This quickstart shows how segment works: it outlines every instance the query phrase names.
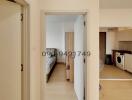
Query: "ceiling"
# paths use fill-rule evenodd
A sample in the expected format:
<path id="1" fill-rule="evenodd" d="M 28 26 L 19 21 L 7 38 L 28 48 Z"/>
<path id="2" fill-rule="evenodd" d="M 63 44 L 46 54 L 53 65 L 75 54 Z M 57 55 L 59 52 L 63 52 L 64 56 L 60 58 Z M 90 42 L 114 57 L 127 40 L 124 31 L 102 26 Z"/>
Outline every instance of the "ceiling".
<path id="1" fill-rule="evenodd" d="M 102 9 L 131 9 L 132 7 L 132 0 L 99 0 L 101 10 Z"/>
<path id="2" fill-rule="evenodd" d="M 48 15 L 47 17 L 46 15 L 46 20 L 49 22 L 75 22 L 78 16 L 76 15 Z"/>

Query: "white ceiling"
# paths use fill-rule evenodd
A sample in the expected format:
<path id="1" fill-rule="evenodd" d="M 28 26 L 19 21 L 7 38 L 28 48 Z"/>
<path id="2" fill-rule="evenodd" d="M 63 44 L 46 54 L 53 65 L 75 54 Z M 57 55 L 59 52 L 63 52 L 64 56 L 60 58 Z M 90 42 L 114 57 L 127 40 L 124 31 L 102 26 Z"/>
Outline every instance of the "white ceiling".
<path id="1" fill-rule="evenodd" d="M 75 22 L 78 16 L 76 15 L 48 15 L 47 17 L 46 15 L 46 20 L 49 22 Z"/>
<path id="2" fill-rule="evenodd" d="M 101 10 L 102 9 L 131 9 L 132 7 L 132 0 L 99 0 Z"/>

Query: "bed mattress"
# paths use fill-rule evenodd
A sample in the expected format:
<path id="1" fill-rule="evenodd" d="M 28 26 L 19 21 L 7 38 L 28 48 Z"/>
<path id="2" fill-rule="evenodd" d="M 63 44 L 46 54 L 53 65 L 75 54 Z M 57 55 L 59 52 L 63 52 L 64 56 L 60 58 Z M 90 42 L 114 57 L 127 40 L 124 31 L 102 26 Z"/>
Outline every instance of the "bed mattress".
<path id="1" fill-rule="evenodd" d="M 46 74 L 50 74 L 49 73 L 53 67 L 56 61 L 56 57 L 47 57 L 46 60 Z"/>

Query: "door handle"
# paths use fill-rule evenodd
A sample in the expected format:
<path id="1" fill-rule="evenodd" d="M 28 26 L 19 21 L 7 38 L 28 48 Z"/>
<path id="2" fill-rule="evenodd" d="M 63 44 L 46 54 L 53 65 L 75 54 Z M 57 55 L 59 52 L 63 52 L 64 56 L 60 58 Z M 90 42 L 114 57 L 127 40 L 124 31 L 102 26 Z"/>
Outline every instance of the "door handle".
<path id="1" fill-rule="evenodd" d="M 24 71 L 24 68 L 22 63 L 21 66 L 21 72 Z"/>
<path id="2" fill-rule="evenodd" d="M 46 52 L 43 51 L 42 54 L 42 56 L 46 56 Z"/>
<path id="3" fill-rule="evenodd" d="M 86 61 L 84 57 L 83 61 L 85 65 L 85 63 Z"/>

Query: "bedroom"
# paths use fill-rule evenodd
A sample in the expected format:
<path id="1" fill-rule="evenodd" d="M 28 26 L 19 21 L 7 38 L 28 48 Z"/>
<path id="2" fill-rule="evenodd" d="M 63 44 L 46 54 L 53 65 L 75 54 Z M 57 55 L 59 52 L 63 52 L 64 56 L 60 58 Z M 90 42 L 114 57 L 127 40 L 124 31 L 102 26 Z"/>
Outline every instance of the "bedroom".
<path id="1" fill-rule="evenodd" d="M 45 19 L 46 23 L 45 25 L 46 33 L 46 49 L 43 53 L 43 57 L 44 55 L 46 57 L 44 69 L 46 74 L 45 73 L 46 85 L 45 84 L 46 91 L 45 95 L 46 94 L 45 98 L 46 100 L 50 100 L 54 98 L 54 100 L 58 100 L 58 98 L 56 97 L 64 98 L 68 100 L 75 100 L 78 98 L 79 100 L 83 99 L 85 94 L 84 90 L 85 86 L 85 81 L 84 76 L 85 78 L 84 71 L 84 57 L 86 57 L 86 55 L 84 55 L 84 46 L 86 49 L 85 43 L 84 45 L 85 31 L 85 23 L 84 25 L 85 18 L 85 14 L 79 15 L 81 14 L 61 15 L 53 15 L 49 14 L 51 15 L 46 15 Z"/>

